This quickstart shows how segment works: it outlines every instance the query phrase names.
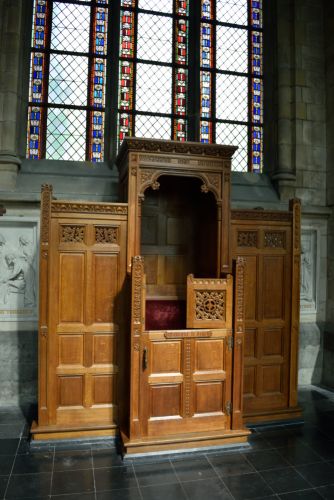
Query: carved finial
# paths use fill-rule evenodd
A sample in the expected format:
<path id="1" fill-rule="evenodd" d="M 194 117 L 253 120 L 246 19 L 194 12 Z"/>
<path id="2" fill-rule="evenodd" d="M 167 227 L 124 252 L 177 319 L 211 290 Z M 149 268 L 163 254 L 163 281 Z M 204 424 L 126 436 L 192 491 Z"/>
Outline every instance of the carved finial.
<path id="1" fill-rule="evenodd" d="M 209 189 L 207 185 L 207 184 L 202 184 L 201 187 L 201 192 L 206 193 L 210 192 L 209 191 Z"/>

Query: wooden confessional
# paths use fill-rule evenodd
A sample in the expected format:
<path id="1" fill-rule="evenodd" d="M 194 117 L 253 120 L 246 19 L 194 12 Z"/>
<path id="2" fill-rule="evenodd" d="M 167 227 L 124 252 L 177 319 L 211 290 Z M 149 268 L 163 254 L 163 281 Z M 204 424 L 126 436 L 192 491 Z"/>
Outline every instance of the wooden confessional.
<path id="1" fill-rule="evenodd" d="M 40 439 L 110 435 L 120 431 L 125 452 L 129 454 L 245 442 L 249 432 L 244 426 L 245 422 L 290 418 L 299 415 L 296 392 L 297 377 L 300 229 L 300 204 L 292 201 L 289 212 L 272 212 L 256 210 L 230 211 L 230 166 L 235 147 L 139 139 L 124 140 L 117 159 L 122 202 L 113 204 L 52 200 L 52 187 L 46 185 L 42 191 L 41 218 L 39 363 L 39 396 L 38 421 L 32 428 L 33 438 Z"/>

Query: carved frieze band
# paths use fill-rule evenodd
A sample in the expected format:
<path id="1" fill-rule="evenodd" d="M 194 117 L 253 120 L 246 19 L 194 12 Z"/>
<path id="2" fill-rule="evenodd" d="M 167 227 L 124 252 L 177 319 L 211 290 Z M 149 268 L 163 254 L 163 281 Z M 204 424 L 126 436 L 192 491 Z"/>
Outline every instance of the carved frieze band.
<path id="1" fill-rule="evenodd" d="M 124 143 L 124 147 L 131 151 L 145 151 L 152 152 L 173 153 L 212 156 L 229 159 L 237 148 L 230 146 L 208 145 L 206 144 L 184 143 L 172 141 L 143 140 L 131 138 Z"/>
<path id="2" fill-rule="evenodd" d="M 240 247 L 255 247 L 256 249 L 258 242 L 258 235 L 257 231 L 238 231 L 237 238 L 237 246 Z"/>
<path id="3" fill-rule="evenodd" d="M 101 244 L 117 244 L 119 239 L 119 228 L 114 226 L 95 226 L 95 242 Z"/>
<path id="4" fill-rule="evenodd" d="M 132 294 L 133 298 L 132 307 L 132 320 L 133 324 L 137 329 L 141 325 L 142 319 L 142 294 L 143 284 L 144 262 L 143 257 L 139 256 L 134 256 L 132 260 L 132 277 L 133 281 L 132 288 Z M 140 333 L 138 330 L 138 334 Z"/>
<path id="5" fill-rule="evenodd" d="M 211 286 L 218 285 L 225 285 L 227 284 L 227 280 L 225 279 L 219 279 L 211 278 L 213 279 L 207 278 L 193 278 L 195 277 L 191 274 L 189 275 L 188 276 L 188 280 L 192 282 L 194 284 L 198 286 L 201 285 L 207 285 Z"/>
<path id="6" fill-rule="evenodd" d="M 226 317 L 226 291 L 225 290 L 221 291 L 195 291 L 195 310 L 196 320 L 217 320 L 224 321 Z"/>
<path id="7" fill-rule="evenodd" d="M 51 205 L 51 211 L 56 213 L 63 212 L 68 213 L 72 212 L 77 213 L 93 213 L 115 215 L 125 215 L 128 213 L 128 209 L 127 205 L 104 204 L 102 203 L 91 203 L 69 202 L 53 201 Z"/>
<path id="8" fill-rule="evenodd" d="M 75 225 L 61 225 L 60 228 L 60 242 L 65 243 L 83 243 L 85 238 L 85 226 Z"/>
<path id="9" fill-rule="evenodd" d="M 250 220 L 277 221 L 288 222 L 292 220 L 292 214 L 288 212 L 272 212 L 261 210 L 232 210 L 231 215 L 231 220 Z"/>
<path id="10" fill-rule="evenodd" d="M 51 202 L 53 189 L 52 185 L 44 184 L 41 191 L 41 212 L 42 216 L 41 225 L 41 243 L 48 243 L 49 237 L 49 230 L 50 208 Z"/>
<path id="11" fill-rule="evenodd" d="M 285 247 L 285 232 L 281 231 L 275 232 L 269 231 L 265 231 L 264 236 L 264 246 L 267 248 L 280 248 L 284 249 Z"/>
<path id="12" fill-rule="evenodd" d="M 185 417 L 191 417 L 191 386 L 192 382 L 191 377 L 191 343 L 192 343 L 191 339 L 185 339 L 184 342 L 185 369 L 184 374 L 185 392 L 184 397 L 185 395 L 184 409 Z"/>

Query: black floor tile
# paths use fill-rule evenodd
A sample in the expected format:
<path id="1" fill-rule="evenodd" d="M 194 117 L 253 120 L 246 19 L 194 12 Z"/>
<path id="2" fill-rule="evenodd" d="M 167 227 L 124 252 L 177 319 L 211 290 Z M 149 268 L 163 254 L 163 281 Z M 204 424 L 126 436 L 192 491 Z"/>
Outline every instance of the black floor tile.
<path id="1" fill-rule="evenodd" d="M 248 442 L 250 446 L 250 451 L 255 451 L 265 449 L 269 449 L 272 447 L 269 442 L 264 439 L 259 433 L 252 433 L 248 438 Z"/>
<path id="2" fill-rule="evenodd" d="M 251 474 L 247 474 L 238 476 L 229 476 L 224 478 L 224 482 L 228 489 L 236 500 L 249 499 L 259 498 L 261 497 L 270 496 L 274 494 L 273 490 L 269 487 L 259 473 L 255 473 Z"/>
<path id="3" fill-rule="evenodd" d="M 93 464 L 92 458 L 90 450 L 85 450 L 81 451 L 64 451 L 55 453 L 54 460 L 54 471 L 60 471 L 80 469 L 88 469 L 92 468 Z"/>
<path id="4" fill-rule="evenodd" d="M 330 464 L 325 462 L 321 462 L 323 463 L 312 464 L 296 467 L 297 471 L 315 487 L 329 484 L 333 483 L 334 475 L 334 467 Z"/>
<path id="5" fill-rule="evenodd" d="M 302 443 L 298 443 L 292 446 L 285 448 L 281 448 L 277 450 L 280 455 L 291 465 L 304 465 L 323 461 L 322 457 L 311 449 L 310 447 Z"/>
<path id="6" fill-rule="evenodd" d="M 0 442 L 0 455 L 8 455 L 15 454 L 18 448 L 19 443 L 19 439 L 18 438 L 15 438 L 11 439 L 1 439 Z"/>
<path id="7" fill-rule="evenodd" d="M 94 469 L 94 473 L 96 489 L 98 491 L 104 491 L 116 489 L 131 488 L 137 487 L 137 482 L 132 465 L 126 465 L 124 466 L 117 466 L 109 468 Z"/>
<path id="8" fill-rule="evenodd" d="M 128 488 L 130 489 L 113 490 L 111 491 L 97 492 L 97 500 L 141 500 L 142 498 L 138 488 Z"/>
<path id="9" fill-rule="evenodd" d="M 269 443 L 272 448 L 277 448 L 284 447 L 293 446 L 297 444 L 301 441 L 300 437 L 296 436 L 293 432 L 286 430 L 281 431 L 264 433 L 260 435 Z"/>
<path id="10" fill-rule="evenodd" d="M 25 438 L 21 438 L 19 444 L 17 451 L 17 454 L 25 454 L 30 452 L 31 451 L 30 442 L 29 440 Z M 42 451 L 42 452 L 49 451 L 51 451 L 44 448 Z"/>
<path id="11" fill-rule="evenodd" d="M 287 461 L 275 450 L 262 450 L 264 451 L 251 452 L 243 453 L 247 459 L 253 466 L 257 471 L 284 467 L 289 465 Z"/>
<path id="12" fill-rule="evenodd" d="M 181 484 L 189 500 L 201 500 L 205 499 L 210 500 L 233 500 L 233 498 L 224 485 L 222 481 L 218 478 L 209 478 L 205 480 L 190 481 Z"/>
<path id="13" fill-rule="evenodd" d="M 178 480 L 170 461 L 166 461 L 168 462 L 154 463 L 149 465 L 145 464 L 142 465 L 134 464 L 134 468 L 137 479 L 140 487 L 145 486 L 157 484 L 176 483 Z"/>
<path id="14" fill-rule="evenodd" d="M 261 475 L 272 489 L 274 490 L 274 492 L 279 494 L 284 493 L 291 492 L 304 489 L 310 489 L 311 485 L 292 467 L 287 468 L 270 470 L 261 472 Z"/>
<path id="15" fill-rule="evenodd" d="M 53 453 L 29 453 L 24 455 L 17 455 L 14 463 L 13 474 L 25 474 L 30 473 L 51 472 L 53 464 Z"/>
<path id="16" fill-rule="evenodd" d="M 68 494 L 77 493 L 94 492 L 94 486 L 93 469 L 88 469 L 86 470 L 79 470 L 61 471 L 57 471 L 53 472 L 51 494 L 53 495 Z"/>
<path id="17" fill-rule="evenodd" d="M 40 473 L 36 474 L 12 475 L 10 478 L 8 487 L 6 495 L 6 499 L 17 498 L 23 499 L 24 498 L 31 498 L 38 499 L 36 498 L 46 497 L 50 494 L 51 478 L 51 473 Z"/>
<path id="18" fill-rule="evenodd" d="M 279 499 L 284 500 L 318 500 L 322 498 L 319 494 L 315 489 L 307 489 L 309 490 L 304 490 L 283 494 L 279 495 Z"/>
<path id="19" fill-rule="evenodd" d="M 74 494 L 56 495 L 52 495 L 51 498 L 55 500 L 57 499 L 60 500 L 96 500 L 95 497 L 95 493 L 93 492 L 91 493 L 80 493 Z M 108 498 L 111 500 L 111 497 Z"/>
<path id="20" fill-rule="evenodd" d="M 329 460 L 334 459 L 334 441 L 333 441 L 326 439 L 320 440 L 320 439 L 312 443 L 312 449 L 317 453 L 323 458 L 326 460 Z"/>
<path id="21" fill-rule="evenodd" d="M 9 476 L 0 476 L 0 497 L 1 499 L 4 495 L 7 485 Z"/>
<path id="22" fill-rule="evenodd" d="M 11 454 L 12 455 L 0 455 L 0 475 L 5 475 L 10 473 L 12 469 L 12 466 L 14 461 L 15 455 Z M 0 442 L 1 444 L 1 440 Z"/>
<path id="23" fill-rule="evenodd" d="M 161 485 L 154 485 L 143 487 L 141 489 L 141 493 L 143 497 L 143 500 L 186 500 L 187 498 L 180 484 L 165 484 Z"/>
<path id="24" fill-rule="evenodd" d="M 333 500 L 334 496 L 334 483 L 329 485 L 328 485 L 317 488 L 316 490 L 321 496 L 323 498 L 327 500 Z"/>
<path id="25" fill-rule="evenodd" d="M 121 456 L 117 454 L 114 450 L 102 449 L 104 450 L 92 450 L 93 458 L 93 467 L 96 468 L 117 466 L 123 465 L 123 462 Z"/>
<path id="26" fill-rule="evenodd" d="M 208 478 L 212 477 L 216 477 L 217 475 L 213 467 L 205 457 L 197 458 L 178 460 L 172 460 L 172 464 L 178 478 L 181 482 L 186 481 L 194 481 Z"/>
<path id="27" fill-rule="evenodd" d="M 253 467 L 241 453 L 232 453 L 230 454 L 224 454 L 213 456 L 208 457 L 209 461 L 214 467 L 218 474 L 223 477 L 231 475 L 237 475 L 251 473 L 255 471 L 254 467 Z"/>

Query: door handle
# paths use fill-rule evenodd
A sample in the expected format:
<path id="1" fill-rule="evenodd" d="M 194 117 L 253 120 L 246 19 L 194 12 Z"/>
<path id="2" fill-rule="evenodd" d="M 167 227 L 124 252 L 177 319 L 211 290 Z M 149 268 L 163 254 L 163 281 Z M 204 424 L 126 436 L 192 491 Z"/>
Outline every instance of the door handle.
<path id="1" fill-rule="evenodd" d="M 144 347 L 143 350 L 143 368 L 144 370 L 147 369 L 148 365 L 148 351 L 147 347 Z"/>

